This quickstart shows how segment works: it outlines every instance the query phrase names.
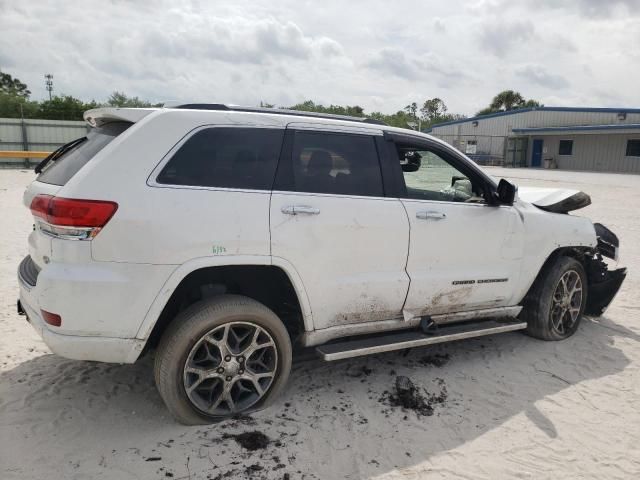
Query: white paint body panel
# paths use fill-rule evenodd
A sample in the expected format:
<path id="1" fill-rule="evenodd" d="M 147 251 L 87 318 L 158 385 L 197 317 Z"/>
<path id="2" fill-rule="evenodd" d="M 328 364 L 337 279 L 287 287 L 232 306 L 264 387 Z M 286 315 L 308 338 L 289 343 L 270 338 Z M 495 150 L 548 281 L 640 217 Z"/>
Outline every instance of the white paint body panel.
<path id="1" fill-rule="evenodd" d="M 269 192 L 223 191 L 212 189 L 170 188 L 152 188 L 142 185 L 138 197 L 145 201 L 127 202 L 119 201 L 118 213 L 92 242 L 92 252 L 94 260 L 139 263 L 156 263 L 180 265 L 194 258 L 218 255 L 269 255 Z M 157 221 L 160 215 L 168 221 Z"/>
<path id="2" fill-rule="evenodd" d="M 411 223 L 411 238 L 407 271 L 412 280 L 405 307 L 405 315 L 434 315 L 451 312 L 506 306 L 511 304 L 514 286 L 518 281 L 523 253 L 523 223 L 513 207 L 496 207 L 477 204 L 416 200 L 403 200 Z M 429 218 L 418 218 L 418 212 L 433 212 L 444 215 L 443 219 Z"/>
<path id="3" fill-rule="evenodd" d="M 273 192 L 271 204 L 271 224 L 272 254 L 274 258 L 281 258 L 294 265 L 308 292 L 315 330 L 343 324 L 366 322 L 387 319 L 400 315 L 410 279 L 405 270 L 409 227 L 401 201 L 394 199 L 282 192 Z M 283 207 L 303 205 L 319 209 L 318 215 L 289 215 L 282 213 Z"/>
<path id="4" fill-rule="evenodd" d="M 563 189 L 532 187 L 521 187 L 518 191 L 518 197 L 527 202 L 542 207 L 547 207 L 553 205 L 573 196 L 579 192 L 578 190 L 568 189 Z"/>
<path id="5" fill-rule="evenodd" d="M 378 324 L 416 325 L 414 320 L 402 321 L 403 308 L 413 316 L 421 313 L 444 314 L 456 311 L 518 305 L 547 257 L 560 246 L 596 246 L 594 227 L 588 219 L 545 212 L 521 199 L 512 207 L 493 207 L 408 200 L 283 192 L 161 186 L 153 184 L 154 174 L 175 147 L 193 130 L 210 125 L 266 126 L 285 129 L 289 123 L 301 128 L 379 134 L 382 130 L 407 133 L 390 127 L 356 126 L 347 121 L 301 118 L 269 114 L 216 111 L 107 109 L 90 113 L 92 118 L 138 120 L 134 125 L 103 149 L 62 188 L 34 181 L 25 194 L 24 202 L 27 207 L 36 193 L 54 194 L 62 197 L 116 201 L 120 207 L 112 219 L 93 241 L 54 240 L 35 230 L 29 237 L 29 252 L 41 271 L 35 288 L 20 284 L 21 297 L 34 325 L 54 352 L 72 358 L 118 362 L 134 362 L 173 291 L 188 274 L 200 268 L 225 265 L 276 265 L 284 270 L 296 290 L 306 332 L 331 331 L 331 338 L 340 337 L 338 330 L 364 332 Z M 509 277 L 509 283 L 489 284 L 469 293 L 463 304 L 447 294 L 454 279 Z M 305 205 L 320 209 L 319 215 L 284 215 L 281 208 L 292 205 Z M 42 322 L 40 308 L 62 315 L 63 325 L 55 330 Z M 445 221 L 416 220 L 416 210 L 440 210 L 448 216 Z"/>
<path id="6" fill-rule="evenodd" d="M 574 215 L 546 212 L 529 203 L 519 199 L 515 206 L 523 220 L 524 228 L 523 234 L 524 248 L 524 256 L 520 267 L 521 273 L 519 282 L 513 288 L 513 303 L 519 303 L 526 294 L 546 260 L 556 249 L 569 246 L 576 247 L 588 247 L 595 248 L 597 241 L 594 227 L 591 221 L 587 218 Z"/>
<path id="7" fill-rule="evenodd" d="M 53 353 L 68 358 L 78 360 L 90 360 L 111 363 L 134 363 L 144 347 L 145 341 L 130 338 L 123 338 L 99 336 L 87 336 L 67 335 L 55 332 L 46 325 L 37 309 L 29 303 L 29 297 L 25 294 L 26 290 L 21 284 L 20 300 L 31 324 Z"/>

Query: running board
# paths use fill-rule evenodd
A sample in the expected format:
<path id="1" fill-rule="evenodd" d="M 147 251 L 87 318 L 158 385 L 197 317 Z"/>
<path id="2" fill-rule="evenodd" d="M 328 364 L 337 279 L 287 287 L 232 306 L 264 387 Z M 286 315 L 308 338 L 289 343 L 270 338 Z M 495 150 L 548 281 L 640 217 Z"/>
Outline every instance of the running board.
<path id="1" fill-rule="evenodd" d="M 458 340 L 525 329 L 527 323 L 516 320 L 502 322 L 492 321 L 482 321 L 441 327 L 431 335 L 425 334 L 421 331 L 409 331 L 362 339 L 353 339 L 317 347 L 316 350 L 326 362 L 366 355 L 429 345 Z"/>

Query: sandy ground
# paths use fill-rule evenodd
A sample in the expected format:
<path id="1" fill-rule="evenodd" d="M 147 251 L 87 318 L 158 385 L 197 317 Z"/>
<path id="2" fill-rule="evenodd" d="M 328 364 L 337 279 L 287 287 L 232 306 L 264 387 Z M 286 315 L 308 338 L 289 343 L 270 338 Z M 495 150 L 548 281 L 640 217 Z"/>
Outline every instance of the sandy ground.
<path id="1" fill-rule="evenodd" d="M 296 364 L 287 390 L 274 406 L 246 421 L 230 421 L 207 427 L 185 427 L 175 423 L 165 409 L 153 385 L 150 358 L 132 366 L 70 361 L 51 354 L 26 321 L 16 315 L 16 267 L 26 253 L 26 239 L 32 223 L 28 211 L 20 205 L 21 193 L 33 174 L 23 171 L 0 171 L 0 478 L 111 479 L 139 478 L 210 479 L 224 478 L 311 479 L 358 478 L 411 479 L 590 478 L 597 479 L 640 478 L 640 220 L 640 176 L 543 171 L 492 169 L 493 176 L 508 176 L 521 185 L 571 185 L 592 194 L 593 205 L 580 212 L 611 227 L 622 238 L 622 262 L 630 267 L 630 275 L 607 315 L 597 321 L 585 319 L 578 333 L 567 341 L 554 343 L 537 341 L 517 332 L 414 351 L 405 356 L 395 353 L 330 364 L 314 360 Z M 396 375 L 405 375 L 432 394 L 447 394 L 445 402 L 436 405 L 433 416 L 420 416 L 379 401 L 393 387 Z M 228 436 L 251 431 L 263 432 L 271 441 L 264 450 L 248 451 Z M 426 357 L 438 353 L 444 366 L 431 365 Z"/>

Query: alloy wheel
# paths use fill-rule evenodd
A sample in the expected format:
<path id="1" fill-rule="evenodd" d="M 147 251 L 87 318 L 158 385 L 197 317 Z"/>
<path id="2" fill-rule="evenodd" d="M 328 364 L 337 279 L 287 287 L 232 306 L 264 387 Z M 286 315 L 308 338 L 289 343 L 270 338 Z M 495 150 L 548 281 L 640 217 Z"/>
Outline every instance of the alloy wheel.
<path id="1" fill-rule="evenodd" d="M 231 322 L 217 327 L 203 335 L 192 348 L 185 363 L 183 377 L 185 391 L 192 404 L 207 415 L 218 416 L 226 416 L 246 410 L 257 403 L 268 391 L 276 376 L 278 365 L 278 355 L 275 342 L 267 330 L 251 322 Z"/>
<path id="2" fill-rule="evenodd" d="M 565 335 L 569 333 L 578 320 L 581 309 L 583 297 L 583 288 L 581 276 L 574 270 L 567 270 L 561 277 L 553 293 L 550 315 L 552 329 L 561 335 Z"/>

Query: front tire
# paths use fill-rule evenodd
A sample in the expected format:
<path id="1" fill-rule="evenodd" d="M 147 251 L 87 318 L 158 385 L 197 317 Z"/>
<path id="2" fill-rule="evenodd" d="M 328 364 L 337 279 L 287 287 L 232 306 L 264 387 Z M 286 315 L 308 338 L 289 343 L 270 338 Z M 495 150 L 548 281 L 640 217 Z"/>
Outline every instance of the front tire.
<path id="1" fill-rule="evenodd" d="M 554 341 L 566 339 L 576 332 L 583 314 L 587 299 L 587 278 L 583 265 L 575 259 L 570 257 L 558 257 L 555 262 L 544 267 L 526 298 L 524 302 L 524 307 L 520 318 L 527 322 L 527 333 L 532 336 L 543 340 Z"/>
<path id="2" fill-rule="evenodd" d="M 286 329 L 278 317 L 264 305 L 247 297 L 236 295 L 222 295 L 211 299 L 200 301 L 178 314 L 163 334 L 156 353 L 154 372 L 157 389 L 170 412 L 183 424 L 191 425 L 211 423 L 239 414 L 244 414 L 264 408 L 280 393 L 287 381 L 291 367 L 292 351 L 290 338 Z"/>

